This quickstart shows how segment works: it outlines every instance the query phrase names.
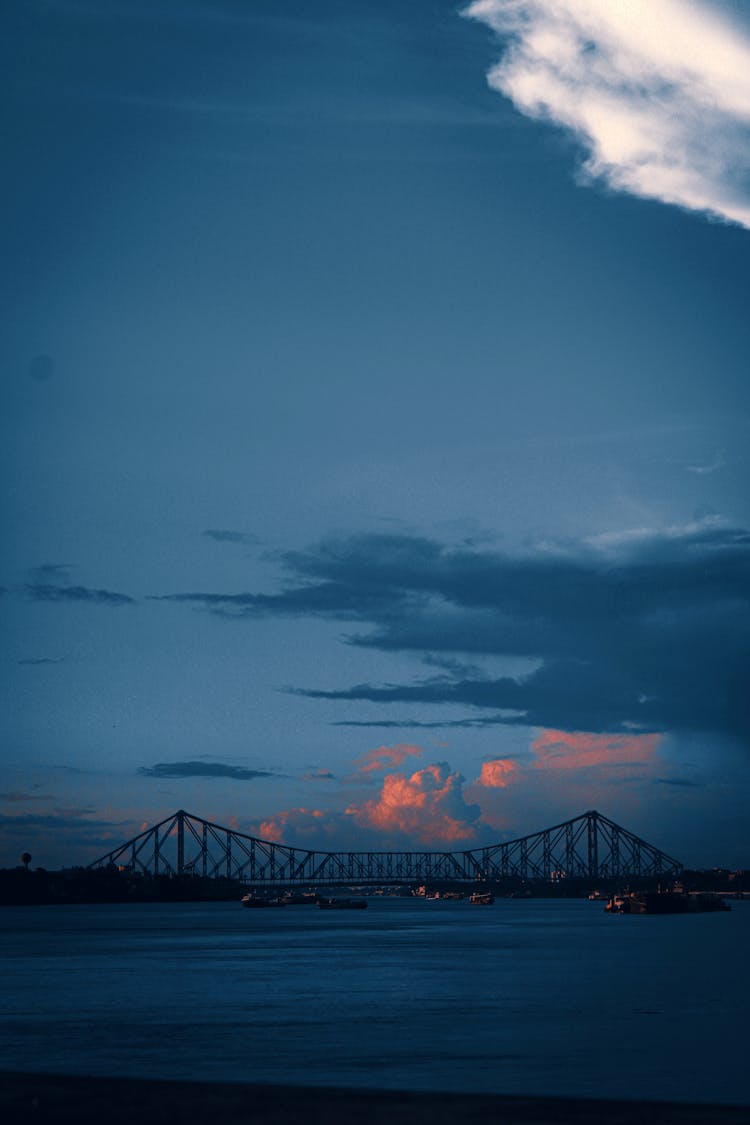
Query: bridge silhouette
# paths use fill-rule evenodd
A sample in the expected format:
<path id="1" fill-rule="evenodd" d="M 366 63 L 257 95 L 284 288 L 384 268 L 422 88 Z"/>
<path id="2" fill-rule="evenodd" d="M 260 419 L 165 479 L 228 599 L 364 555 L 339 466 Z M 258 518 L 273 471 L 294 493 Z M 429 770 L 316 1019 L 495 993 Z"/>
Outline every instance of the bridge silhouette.
<path id="1" fill-rule="evenodd" d="M 677 860 L 592 809 L 572 819 L 524 837 L 479 848 L 457 851 L 333 851 L 309 850 L 253 837 L 179 810 L 88 865 L 93 868 L 115 865 L 132 873 L 147 875 L 194 875 L 231 878 L 254 886 L 377 885 L 436 882 L 461 884 L 515 879 L 555 882 L 565 879 L 595 879 L 675 876 L 683 869 Z"/>

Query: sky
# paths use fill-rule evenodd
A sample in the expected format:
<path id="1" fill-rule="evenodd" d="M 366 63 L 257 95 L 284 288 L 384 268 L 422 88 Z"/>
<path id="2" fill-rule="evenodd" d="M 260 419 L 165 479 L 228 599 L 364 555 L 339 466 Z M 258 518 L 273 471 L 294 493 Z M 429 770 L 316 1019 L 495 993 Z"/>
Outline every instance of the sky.
<path id="1" fill-rule="evenodd" d="M 90 862 L 179 808 L 254 835 L 308 847 L 463 849 L 531 833 L 594 808 L 693 867 L 749 867 L 750 709 L 750 13 L 730 0 L 475 0 L 356 0 L 10 0 L 0 49 L 4 118 L 0 452 L 2 457 L 0 865 L 65 866 Z"/>

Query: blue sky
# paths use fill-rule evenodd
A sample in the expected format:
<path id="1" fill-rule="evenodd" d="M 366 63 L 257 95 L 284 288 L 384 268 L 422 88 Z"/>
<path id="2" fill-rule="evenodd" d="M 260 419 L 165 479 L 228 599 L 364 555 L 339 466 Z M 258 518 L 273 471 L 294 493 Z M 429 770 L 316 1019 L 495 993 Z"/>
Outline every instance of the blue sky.
<path id="1" fill-rule="evenodd" d="M 372 847 L 465 846 L 534 831 L 592 806 L 694 865 L 749 863 L 748 534 L 750 139 L 750 30 L 736 4 L 628 0 L 614 10 L 589 0 L 481 0 L 467 12 L 450 3 L 165 3 L 33 0 L 9 5 L 2 62 L 4 109 L 2 439 L 5 530 L 2 566 L 3 771 L 0 798 L 0 864 L 14 864 L 25 848 L 45 867 L 90 860 L 178 807 L 284 841 Z"/>

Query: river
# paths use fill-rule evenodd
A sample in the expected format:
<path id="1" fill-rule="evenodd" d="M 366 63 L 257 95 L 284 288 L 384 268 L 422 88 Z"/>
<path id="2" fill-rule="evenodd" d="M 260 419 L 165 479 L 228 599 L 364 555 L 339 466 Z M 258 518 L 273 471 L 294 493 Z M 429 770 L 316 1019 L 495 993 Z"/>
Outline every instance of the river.
<path id="1" fill-rule="evenodd" d="M 746 1037 L 750 990 L 745 958 L 750 945 L 750 902 L 734 903 L 731 913 L 682 916 L 607 916 L 601 904 L 578 900 L 500 900 L 488 908 L 460 902 L 372 897 L 366 911 L 320 911 L 312 906 L 248 911 L 238 903 L 9 907 L 0 910 L 0 954 L 4 968 L 0 1020 L 0 1057 L 4 1068 L 86 1074 L 429 1090 L 750 1103 Z"/>

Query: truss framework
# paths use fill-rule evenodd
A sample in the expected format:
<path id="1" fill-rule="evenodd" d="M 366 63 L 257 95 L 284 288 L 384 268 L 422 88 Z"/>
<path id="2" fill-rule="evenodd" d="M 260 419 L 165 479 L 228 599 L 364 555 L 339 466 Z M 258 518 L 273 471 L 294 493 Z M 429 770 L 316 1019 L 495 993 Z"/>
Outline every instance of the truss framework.
<path id="1" fill-rule="evenodd" d="M 487 847 L 462 851 L 354 852 L 311 851 L 255 838 L 180 810 L 95 861 L 90 867 L 102 867 L 114 864 L 134 873 L 228 877 L 253 885 L 384 885 L 404 883 L 447 882 L 467 883 L 509 879 L 556 881 L 568 878 L 604 879 L 677 875 L 682 869 L 680 862 L 594 810 L 540 832 Z"/>

